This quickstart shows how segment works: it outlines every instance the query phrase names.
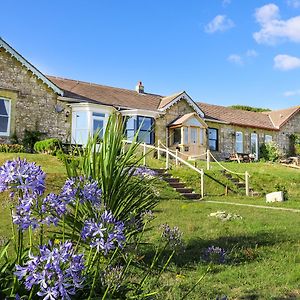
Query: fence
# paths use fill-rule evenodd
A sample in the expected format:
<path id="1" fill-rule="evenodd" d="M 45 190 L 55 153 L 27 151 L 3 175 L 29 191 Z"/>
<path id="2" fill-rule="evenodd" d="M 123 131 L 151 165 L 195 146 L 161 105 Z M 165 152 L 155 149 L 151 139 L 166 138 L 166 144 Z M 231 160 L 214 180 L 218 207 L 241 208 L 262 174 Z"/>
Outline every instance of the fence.
<path id="1" fill-rule="evenodd" d="M 166 162 L 165 168 L 168 169 L 170 168 L 170 157 L 174 158 L 176 166 L 180 163 L 179 162 L 183 164 L 189 168 L 200 174 L 200 186 L 201 198 L 205 197 L 204 196 L 204 169 L 199 169 L 194 166 L 179 156 L 184 156 L 190 158 L 191 156 L 180 152 L 176 149 L 175 151 L 170 149 L 159 141 L 158 142 L 158 146 L 149 145 L 145 143 L 139 144 L 143 149 L 143 164 L 146 165 L 146 156 L 151 152 L 146 150 L 149 149 L 152 151 L 155 150 L 157 151 L 157 159 L 160 160 L 161 158 L 161 154 L 165 152 L 166 159 L 165 164 Z M 245 173 L 235 172 L 227 168 L 220 163 L 213 155 L 208 149 L 205 153 L 199 155 L 193 156 L 193 158 L 204 157 L 206 158 L 207 171 L 211 169 L 211 158 L 223 169 L 229 173 L 241 176 L 243 176 L 245 181 L 245 190 L 246 196 L 249 196 L 249 178 L 250 176 L 247 170 Z M 125 140 L 124 143 L 131 143 L 133 142 Z"/>

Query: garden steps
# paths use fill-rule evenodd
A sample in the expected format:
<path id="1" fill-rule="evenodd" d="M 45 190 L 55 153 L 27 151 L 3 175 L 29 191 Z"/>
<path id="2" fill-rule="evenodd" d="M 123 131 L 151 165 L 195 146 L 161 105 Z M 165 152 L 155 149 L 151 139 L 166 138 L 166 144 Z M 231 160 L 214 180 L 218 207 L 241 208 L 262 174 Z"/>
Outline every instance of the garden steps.
<path id="1" fill-rule="evenodd" d="M 168 173 L 166 169 L 151 169 L 156 172 L 158 177 L 162 178 L 165 181 L 179 193 L 184 197 L 187 199 L 200 199 L 201 197 L 201 195 L 197 193 L 194 192 L 193 188 L 187 187 L 185 182 L 180 182 L 180 178 L 176 177 L 172 177 L 172 175 Z"/>
<path id="2" fill-rule="evenodd" d="M 244 192 L 245 190 L 245 182 L 241 181 L 241 179 L 239 178 L 233 177 L 233 175 L 229 173 L 225 170 L 222 170 L 221 172 L 224 177 L 225 177 L 236 186 L 237 189 Z M 251 187 L 249 187 L 249 191 L 251 196 L 253 197 L 257 196 L 256 197 L 261 195 L 261 193 L 254 191 L 255 190 Z"/>

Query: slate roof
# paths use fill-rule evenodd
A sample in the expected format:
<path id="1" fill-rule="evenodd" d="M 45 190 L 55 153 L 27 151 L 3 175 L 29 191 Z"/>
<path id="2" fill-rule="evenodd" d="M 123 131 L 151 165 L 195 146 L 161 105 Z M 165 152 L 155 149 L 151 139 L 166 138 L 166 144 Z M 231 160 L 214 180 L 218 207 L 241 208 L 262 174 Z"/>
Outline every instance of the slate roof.
<path id="1" fill-rule="evenodd" d="M 267 114 L 271 119 L 275 127 L 276 126 L 278 128 L 282 127 L 291 117 L 300 111 L 300 106 L 297 106 L 293 107 L 285 109 L 272 111 L 268 112 L 264 112 L 264 114 Z"/>
<path id="2" fill-rule="evenodd" d="M 50 80 L 58 86 L 65 91 L 64 96 L 66 97 L 70 97 L 85 101 L 91 102 L 95 102 L 101 104 L 125 108 L 143 109 L 155 111 L 157 110 L 163 97 L 161 95 L 157 95 L 148 93 L 139 93 L 133 90 L 126 89 L 107 86 L 91 83 L 56 77 L 51 76 L 47 76 Z"/>
<path id="3" fill-rule="evenodd" d="M 247 111 L 235 109 L 228 107 L 221 106 L 204 103 L 198 103 L 197 104 L 204 113 L 207 120 L 216 121 L 237 125 L 247 127 L 259 128 L 273 130 L 279 130 L 273 124 L 268 114 L 263 114 L 265 113 Z"/>

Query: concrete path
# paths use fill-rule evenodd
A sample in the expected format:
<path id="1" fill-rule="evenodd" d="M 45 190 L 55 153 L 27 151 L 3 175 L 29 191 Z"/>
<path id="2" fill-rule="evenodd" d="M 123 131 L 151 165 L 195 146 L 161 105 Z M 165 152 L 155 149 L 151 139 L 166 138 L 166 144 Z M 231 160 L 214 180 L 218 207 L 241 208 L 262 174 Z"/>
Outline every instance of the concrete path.
<path id="1" fill-rule="evenodd" d="M 212 203 L 221 204 L 225 204 L 239 206 L 250 207 L 266 209 L 271 209 L 275 210 L 288 211 L 300 213 L 300 209 L 287 208 L 279 207 L 266 206 L 260 205 L 256 205 L 240 203 L 228 202 L 217 201 L 205 200 L 201 200 L 201 202 Z"/>

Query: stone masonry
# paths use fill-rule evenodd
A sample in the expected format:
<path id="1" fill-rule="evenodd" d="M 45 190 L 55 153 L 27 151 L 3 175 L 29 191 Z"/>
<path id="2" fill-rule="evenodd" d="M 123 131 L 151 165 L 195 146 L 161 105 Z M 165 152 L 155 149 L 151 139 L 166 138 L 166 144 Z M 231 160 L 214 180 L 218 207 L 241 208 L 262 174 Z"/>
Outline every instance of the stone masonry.
<path id="1" fill-rule="evenodd" d="M 25 129 L 32 131 L 37 130 L 44 133 L 44 138 L 53 137 L 59 138 L 63 141 L 70 141 L 71 119 L 70 108 L 64 103 L 58 100 L 56 94 L 30 71 L 23 66 L 13 57 L 0 48 L 0 96 L 11 100 L 11 114 L 10 137 L 15 133 L 19 139 L 23 139 Z M 9 137 L 1 137 L 3 142 L 9 142 Z M 55 108 L 56 106 L 61 108 L 62 112 L 57 112 Z"/>

